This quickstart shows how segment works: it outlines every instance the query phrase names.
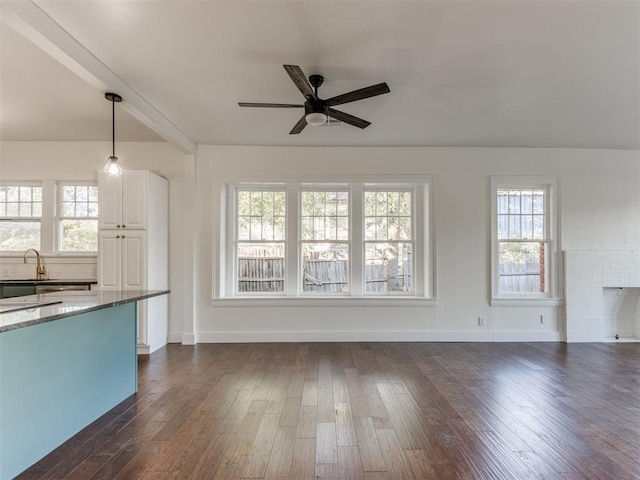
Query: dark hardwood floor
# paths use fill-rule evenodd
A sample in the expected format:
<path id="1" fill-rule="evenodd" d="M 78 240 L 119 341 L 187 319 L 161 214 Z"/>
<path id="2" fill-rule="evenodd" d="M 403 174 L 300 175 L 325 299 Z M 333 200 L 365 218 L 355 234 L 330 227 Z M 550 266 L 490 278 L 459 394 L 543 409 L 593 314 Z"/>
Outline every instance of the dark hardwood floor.
<path id="1" fill-rule="evenodd" d="M 147 357 L 139 357 L 139 391 L 22 474 L 18 479 L 140 479 L 148 480 L 203 479 L 343 479 L 354 480 L 417 479 L 512 479 L 615 480 L 640 479 L 640 344 L 592 344 L 310 343 L 284 344 L 207 344 L 194 347 L 171 345 Z"/>

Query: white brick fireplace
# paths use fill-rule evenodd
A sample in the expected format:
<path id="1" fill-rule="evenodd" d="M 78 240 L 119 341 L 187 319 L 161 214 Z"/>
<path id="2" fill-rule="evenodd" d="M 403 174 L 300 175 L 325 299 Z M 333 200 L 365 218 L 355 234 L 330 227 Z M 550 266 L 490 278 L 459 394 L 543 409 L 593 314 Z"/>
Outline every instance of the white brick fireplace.
<path id="1" fill-rule="evenodd" d="M 595 342 L 640 341 L 640 304 L 637 290 L 626 289 L 640 289 L 640 251 L 626 250 L 622 251 L 566 251 L 564 256 L 566 321 L 566 342 Z M 629 306 L 629 299 L 634 304 Z M 615 339 L 616 333 L 621 338 Z"/>

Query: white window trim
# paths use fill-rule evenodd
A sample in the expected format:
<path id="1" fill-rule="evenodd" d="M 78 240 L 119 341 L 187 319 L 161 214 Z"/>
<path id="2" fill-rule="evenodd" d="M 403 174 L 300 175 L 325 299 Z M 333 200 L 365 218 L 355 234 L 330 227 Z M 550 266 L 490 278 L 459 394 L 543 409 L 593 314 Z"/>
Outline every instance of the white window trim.
<path id="1" fill-rule="evenodd" d="M 491 224 L 491 306 L 559 306 L 563 305 L 562 288 L 560 237 L 559 182 L 558 177 L 542 176 L 494 176 L 490 177 L 491 214 L 490 218 Z M 501 294 L 499 290 L 499 247 L 497 223 L 497 191 L 503 188 L 523 189 L 542 188 L 547 191 L 547 222 L 549 251 L 546 260 L 548 264 L 546 270 L 547 274 L 548 292 L 544 294 Z"/>
<path id="2" fill-rule="evenodd" d="M 213 183 L 213 201 L 220 204 L 220 209 L 214 209 L 213 214 L 212 306 L 357 306 L 436 306 L 435 260 L 436 248 L 434 231 L 435 221 L 435 176 L 397 175 L 352 175 L 307 177 L 267 176 L 253 177 L 248 175 L 229 177 L 217 177 Z M 236 212 L 230 210 L 234 203 L 232 197 L 235 187 L 239 187 L 274 188 L 282 187 L 293 190 L 294 194 L 288 189 L 287 204 L 287 230 L 297 237 L 298 225 L 298 193 L 301 188 L 333 188 L 348 187 L 351 192 L 351 209 L 356 196 L 353 189 L 360 186 L 370 188 L 415 188 L 416 224 L 415 245 L 417 261 L 415 267 L 415 292 L 410 295 L 401 294 L 387 295 L 360 294 L 355 288 L 351 278 L 351 291 L 347 294 L 337 296 L 306 294 L 298 288 L 300 261 L 293 265 L 287 264 L 287 276 L 285 280 L 285 294 L 279 295 L 233 296 L 234 267 L 228 264 L 232 258 L 227 251 L 227 245 L 233 245 L 233 231 Z M 362 232 L 355 236 L 352 225 L 352 242 L 361 241 Z M 292 242 L 287 238 L 288 247 L 294 247 L 299 256 L 297 241 Z M 351 269 L 356 268 L 353 256 L 351 256 Z M 358 259 L 360 266 L 364 260 Z"/>

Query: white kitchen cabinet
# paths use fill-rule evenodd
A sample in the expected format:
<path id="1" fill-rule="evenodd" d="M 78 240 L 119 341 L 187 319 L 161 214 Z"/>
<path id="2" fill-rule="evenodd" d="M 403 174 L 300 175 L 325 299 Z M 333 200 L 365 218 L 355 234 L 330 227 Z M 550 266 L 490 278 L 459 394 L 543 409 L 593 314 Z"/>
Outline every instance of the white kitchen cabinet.
<path id="1" fill-rule="evenodd" d="M 147 171 L 125 171 L 121 177 L 109 177 L 101 172 L 99 176 L 99 211 L 98 288 L 113 290 L 163 290 L 168 288 L 168 183 L 166 179 Z M 150 353 L 166 344 L 168 332 L 168 312 L 166 295 L 138 302 L 138 353 Z"/>
<path id="2" fill-rule="evenodd" d="M 99 229 L 142 229 L 147 228 L 147 205 L 154 193 L 149 185 L 150 180 L 154 174 L 147 171 L 124 171 L 120 177 L 112 177 L 101 171 L 99 178 Z"/>
<path id="3" fill-rule="evenodd" d="M 134 230 L 123 232 L 111 230 L 101 230 L 99 234 L 99 252 L 102 252 L 99 265 L 100 277 L 100 288 L 105 289 L 128 290 L 138 290 L 145 289 L 146 281 L 146 232 L 142 230 Z"/>

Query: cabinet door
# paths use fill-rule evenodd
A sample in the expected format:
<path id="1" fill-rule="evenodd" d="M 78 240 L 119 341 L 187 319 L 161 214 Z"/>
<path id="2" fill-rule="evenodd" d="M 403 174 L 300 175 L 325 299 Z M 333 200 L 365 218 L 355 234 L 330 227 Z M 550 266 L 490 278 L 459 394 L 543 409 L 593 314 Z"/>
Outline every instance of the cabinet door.
<path id="1" fill-rule="evenodd" d="M 145 171 L 129 171 L 122 174 L 122 222 L 123 228 L 130 229 L 142 229 L 146 228 L 146 206 L 148 187 L 148 173 Z"/>
<path id="2" fill-rule="evenodd" d="M 122 289 L 138 290 L 146 288 L 146 233 L 143 231 L 123 231 L 121 235 L 122 261 Z"/>
<path id="3" fill-rule="evenodd" d="M 99 241 L 98 252 L 98 286 L 102 289 L 121 289 L 122 253 L 121 255 L 122 245 L 121 232 L 105 230 L 99 232 L 98 241 Z"/>
<path id="4" fill-rule="evenodd" d="M 111 177 L 103 172 L 99 172 L 99 180 L 98 184 L 99 188 L 99 229 L 113 229 L 120 228 L 123 222 L 122 215 L 122 182 L 121 177 Z"/>

